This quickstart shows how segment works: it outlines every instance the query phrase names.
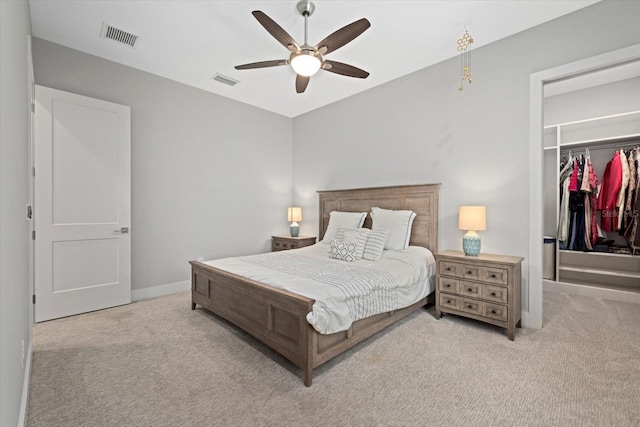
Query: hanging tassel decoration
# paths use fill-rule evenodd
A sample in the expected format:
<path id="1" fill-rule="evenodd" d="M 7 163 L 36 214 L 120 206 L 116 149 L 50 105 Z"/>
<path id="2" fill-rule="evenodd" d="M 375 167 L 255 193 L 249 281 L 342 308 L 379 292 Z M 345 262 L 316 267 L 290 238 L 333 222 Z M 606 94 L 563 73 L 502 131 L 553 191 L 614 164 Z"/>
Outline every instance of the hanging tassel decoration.
<path id="1" fill-rule="evenodd" d="M 471 78 L 470 59 L 470 46 L 474 41 L 467 30 L 461 38 L 457 40 L 457 51 L 460 52 L 461 68 L 461 83 L 459 89 L 460 91 L 464 90 L 464 82 L 467 81 L 470 85 L 472 82 Z"/>

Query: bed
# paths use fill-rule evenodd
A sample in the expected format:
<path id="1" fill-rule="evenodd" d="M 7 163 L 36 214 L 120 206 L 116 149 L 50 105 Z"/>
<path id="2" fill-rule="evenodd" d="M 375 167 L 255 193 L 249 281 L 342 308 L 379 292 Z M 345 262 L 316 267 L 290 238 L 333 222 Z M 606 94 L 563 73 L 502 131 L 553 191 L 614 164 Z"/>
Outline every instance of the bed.
<path id="1" fill-rule="evenodd" d="M 269 346 L 303 370 L 303 381 L 306 386 L 312 385 L 313 369 L 347 350 L 433 300 L 433 293 L 406 307 L 357 320 L 345 331 L 321 335 L 307 320 L 307 315 L 313 311 L 314 299 L 226 271 L 203 262 L 190 261 L 192 269 L 192 310 L 198 305 L 229 321 Z M 437 249 L 438 209 L 438 184 L 419 185 L 369 188 L 345 190 L 319 191 L 319 242 L 323 239 L 329 223 L 330 212 L 368 212 L 374 207 L 392 210 L 411 210 L 416 213 L 411 232 L 409 245 L 425 247 L 435 253 Z M 371 219 L 368 214 L 363 227 L 371 228 Z"/>

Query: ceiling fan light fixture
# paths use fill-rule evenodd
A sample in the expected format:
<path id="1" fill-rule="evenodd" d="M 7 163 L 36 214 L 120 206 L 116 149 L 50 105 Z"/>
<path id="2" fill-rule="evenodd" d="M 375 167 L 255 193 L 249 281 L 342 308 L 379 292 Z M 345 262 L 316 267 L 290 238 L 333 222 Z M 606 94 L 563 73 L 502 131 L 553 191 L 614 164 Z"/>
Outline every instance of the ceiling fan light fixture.
<path id="1" fill-rule="evenodd" d="M 321 68 L 322 62 L 321 60 L 315 52 L 310 50 L 303 50 L 299 53 L 292 54 L 290 59 L 290 63 L 295 72 L 299 75 L 307 77 L 312 76 Z"/>

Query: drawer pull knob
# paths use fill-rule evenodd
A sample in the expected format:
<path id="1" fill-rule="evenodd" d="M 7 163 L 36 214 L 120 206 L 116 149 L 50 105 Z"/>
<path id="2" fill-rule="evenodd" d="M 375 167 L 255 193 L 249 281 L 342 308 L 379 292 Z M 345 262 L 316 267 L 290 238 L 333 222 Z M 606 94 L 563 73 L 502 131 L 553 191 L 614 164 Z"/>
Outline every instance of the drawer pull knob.
<path id="1" fill-rule="evenodd" d="M 472 308 L 474 307 L 470 304 L 468 304 L 467 307 L 471 309 Z"/>
<path id="2" fill-rule="evenodd" d="M 490 296 L 491 295 L 492 296 L 496 296 L 496 292 L 491 292 Z"/>
<path id="3" fill-rule="evenodd" d="M 496 311 L 497 310 L 492 310 L 492 312 L 491 310 L 492 314 L 497 314 Z"/>
<path id="4" fill-rule="evenodd" d="M 496 274 L 491 274 L 490 278 L 491 277 L 492 278 L 496 278 L 497 277 Z"/>
<path id="5" fill-rule="evenodd" d="M 451 285 L 447 283 L 446 286 L 447 288 L 451 287 Z"/>
<path id="6" fill-rule="evenodd" d="M 467 291 L 469 292 L 473 292 L 473 288 L 468 288 Z"/>
<path id="7" fill-rule="evenodd" d="M 471 270 L 468 270 L 466 274 L 470 274 L 468 275 L 472 274 L 472 271 Z"/>
<path id="8" fill-rule="evenodd" d="M 447 302 L 446 300 L 447 304 L 451 304 L 451 300 L 447 300 Z"/>
<path id="9" fill-rule="evenodd" d="M 451 267 L 447 267 L 446 270 L 447 271 L 451 271 Z"/>

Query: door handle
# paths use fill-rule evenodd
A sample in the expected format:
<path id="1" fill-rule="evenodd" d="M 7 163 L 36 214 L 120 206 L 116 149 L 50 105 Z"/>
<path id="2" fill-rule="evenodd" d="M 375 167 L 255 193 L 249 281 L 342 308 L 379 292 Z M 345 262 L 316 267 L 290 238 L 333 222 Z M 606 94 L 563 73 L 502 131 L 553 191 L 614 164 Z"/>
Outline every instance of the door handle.
<path id="1" fill-rule="evenodd" d="M 122 227 L 121 229 L 115 230 L 114 231 L 115 233 L 119 233 L 126 234 L 129 232 L 129 228 L 127 227 Z"/>

